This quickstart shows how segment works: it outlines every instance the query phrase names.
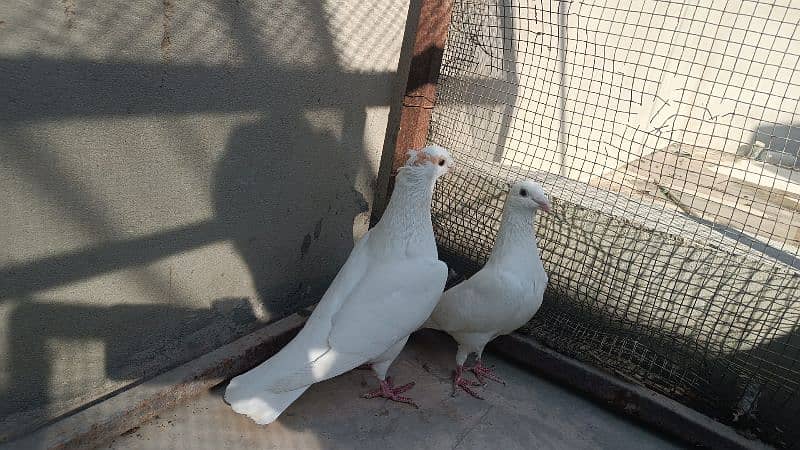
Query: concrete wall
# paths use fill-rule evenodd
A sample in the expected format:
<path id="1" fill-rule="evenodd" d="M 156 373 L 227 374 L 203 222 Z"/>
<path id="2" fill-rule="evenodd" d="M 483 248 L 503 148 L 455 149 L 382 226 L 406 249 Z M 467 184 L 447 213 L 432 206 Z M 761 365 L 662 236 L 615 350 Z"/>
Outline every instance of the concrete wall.
<path id="1" fill-rule="evenodd" d="M 348 255 L 355 235 L 365 232 L 392 103 L 396 105 L 404 77 L 397 71 L 406 28 L 409 0 L 349 1 L 164 1 L 13 0 L 0 3 L 0 274 L 0 437 L 7 436 L 196 356 L 317 300 Z"/>

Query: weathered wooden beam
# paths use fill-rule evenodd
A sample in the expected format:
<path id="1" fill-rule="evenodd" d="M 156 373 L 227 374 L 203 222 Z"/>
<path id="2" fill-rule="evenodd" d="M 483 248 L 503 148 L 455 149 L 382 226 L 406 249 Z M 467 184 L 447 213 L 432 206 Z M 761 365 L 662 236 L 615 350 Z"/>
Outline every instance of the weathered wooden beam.
<path id="1" fill-rule="evenodd" d="M 389 187 L 391 189 L 397 170 L 405 161 L 408 150 L 423 147 L 426 143 L 433 108 L 436 101 L 436 87 L 453 5 L 452 0 L 423 0 L 421 7 L 414 45 L 410 69 L 405 91 L 398 134 L 396 142 Z"/>

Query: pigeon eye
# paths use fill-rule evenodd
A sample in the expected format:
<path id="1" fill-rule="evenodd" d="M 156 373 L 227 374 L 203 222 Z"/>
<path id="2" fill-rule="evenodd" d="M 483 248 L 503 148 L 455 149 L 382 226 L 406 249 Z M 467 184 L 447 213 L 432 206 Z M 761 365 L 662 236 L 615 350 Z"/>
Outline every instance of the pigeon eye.
<path id="1" fill-rule="evenodd" d="M 445 161 L 444 160 L 440 160 L 438 164 L 439 166 L 443 166 L 445 165 Z"/>
<path id="2" fill-rule="evenodd" d="M 519 195 L 523 197 L 527 197 L 527 193 L 528 194 L 526 189 L 522 189 L 519 191 Z"/>

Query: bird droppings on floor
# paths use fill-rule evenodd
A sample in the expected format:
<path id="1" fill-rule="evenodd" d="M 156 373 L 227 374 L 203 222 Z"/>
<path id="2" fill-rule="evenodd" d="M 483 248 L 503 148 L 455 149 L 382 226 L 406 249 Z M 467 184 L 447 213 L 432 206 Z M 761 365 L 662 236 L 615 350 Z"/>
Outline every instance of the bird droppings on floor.
<path id="1" fill-rule="evenodd" d="M 161 412 L 157 418 L 116 439 L 107 447 L 113 449 L 378 449 L 530 449 L 678 449 L 680 445 L 609 412 L 594 403 L 490 354 L 485 354 L 485 364 L 492 365 L 507 382 L 507 386 L 492 382 L 478 389 L 485 400 L 478 400 L 462 392 L 452 396 L 451 374 L 454 364 L 455 344 L 447 335 L 426 329 L 414 335 L 389 372 L 400 385 L 414 380 L 416 384 L 407 394 L 419 404 L 420 408 L 385 400 L 361 398 L 363 394 L 379 386 L 371 370 L 356 370 L 313 386 L 305 393 L 273 424 L 261 427 L 246 417 L 234 413 L 223 400 L 224 385 L 173 410 Z"/>

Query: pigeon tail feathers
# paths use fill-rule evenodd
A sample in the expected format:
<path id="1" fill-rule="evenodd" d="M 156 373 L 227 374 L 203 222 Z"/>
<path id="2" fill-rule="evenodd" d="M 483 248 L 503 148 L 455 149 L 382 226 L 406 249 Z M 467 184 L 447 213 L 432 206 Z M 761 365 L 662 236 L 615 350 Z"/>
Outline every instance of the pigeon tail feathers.
<path id="1" fill-rule="evenodd" d="M 235 412 L 248 416 L 258 424 L 265 425 L 273 422 L 310 386 L 305 386 L 291 391 L 276 393 L 266 389 L 262 386 L 255 383 L 239 384 L 233 379 L 225 392 L 225 400 Z"/>

